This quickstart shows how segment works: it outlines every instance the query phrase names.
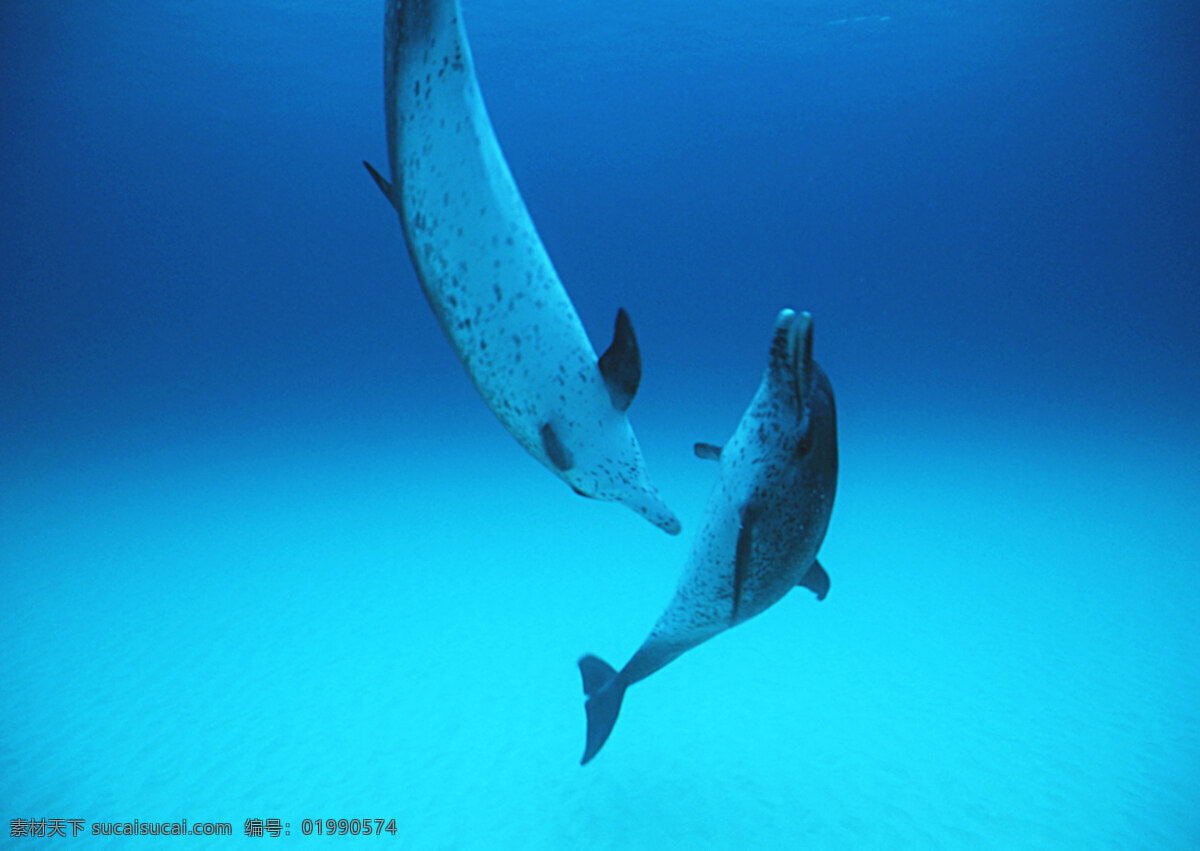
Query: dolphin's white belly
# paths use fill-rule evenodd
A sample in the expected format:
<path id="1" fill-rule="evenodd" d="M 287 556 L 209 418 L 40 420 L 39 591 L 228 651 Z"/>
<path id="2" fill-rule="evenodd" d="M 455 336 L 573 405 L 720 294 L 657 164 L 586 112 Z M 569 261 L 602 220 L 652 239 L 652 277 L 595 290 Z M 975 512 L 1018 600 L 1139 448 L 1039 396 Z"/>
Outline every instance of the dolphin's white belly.
<path id="1" fill-rule="evenodd" d="M 455 15 L 455 3 L 433 3 L 430 10 L 431 28 L 423 37 L 426 48 L 418 51 L 409 45 L 397 56 L 394 89 L 389 95 L 389 119 L 396 143 L 391 146 L 391 166 L 407 240 L 426 296 L 449 340 L 486 402 L 528 450 L 542 455 L 539 428 L 556 410 L 591 411 L 598 417 L 611 405 L 596 365 L 597 356 L 544 248 L 499 147 L 478 88 L 468 47 Z"/>
<path id="2" fill-rule="evenodd" d="M 598 357 L 537 233 L 498 144 L 479 91 L 457 0 L 388 0 L 385 25 L 385 89 L 391 184 L 371 168 L 372 174 L 399 213 L 411 257 L 427 299 L 454 350 L 487 405 L 526 450 L 582 495 L 622 502 L 673 535 L 681 526 L 648 479 L 639 447 L 625 413 L 640 380 L 641 357 L 627 315 L 619 311 L 613 344 L 603 358 Z"/>
<path id="3" fill-rule="evenodd" d="M 807 533 L 810 526 L 827 518 L 823 501 L 808 494 L 804 467 L 789 462 L 795 450 L 795 439 L 764 440 L 762 429 L 772 419 L 746 415 L 721 453 L 721 472 L 705 509 L 705 522 L 697 534 L 674 596 L 651 632 L 649 641 L 692 647 L 766 610 L 789 592 L 813 564 L 821 538 Z M 737 566 L 739 541 L 746 523 L 753 523 L 744 566 L 740 575 Z M 749 407 L 752 413 L 763 409 L 770 397 L 762 387 Z"/>
<path id="4" fill-rule="evenodd" d="M 730 492 L 718 483 L 709 499 L 703 525 L 697 533 L 687 562 L 679 580 L 673 597 L 651 631 L 647 644 L 660 641 L 670 646 L 693 647 L 731 626 L 734 596 L 735 551 L 739 533 L 739 521 Z"/>

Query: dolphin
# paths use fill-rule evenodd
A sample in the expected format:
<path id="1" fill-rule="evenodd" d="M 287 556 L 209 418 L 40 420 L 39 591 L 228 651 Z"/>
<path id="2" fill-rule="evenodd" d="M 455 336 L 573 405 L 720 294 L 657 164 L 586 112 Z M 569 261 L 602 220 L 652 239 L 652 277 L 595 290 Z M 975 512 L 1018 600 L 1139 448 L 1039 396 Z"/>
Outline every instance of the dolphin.
<path id="1" fill-rule="evenodd" d="M 835 405 L 831 382 L 812 356 L 812 320 L 810 314 L 783 310 L 776 319 L 767 366 L 760 387 L 726 446 L 695 444 L 696 455 L 720 461 L 720 475 L 707 504 L 705 522 L 696 537 L 674 596 L 639 649 L 619 673 L 598 657 L 587 654 L 579 660 L 586 700 L 587 734 L 582 764 L 589 762 L 605 743 L 616 721 L 626 688 L 657 671 L 688 650 L 766 610 L 796 585 L 811 589 L 820 601 L 827 595 L 831 581 L 816 557 L 829 523 L 835 492 L 838 466 Z"/>
<path id="2" fill-rule="evenodd" d="M 457 0 L 387 0 L 385 14 L 385 109 L 391 182 L 368 163 L 363 163 L 399 215 L 409 252 L 425 295 L 441 327 L 482 398 L 523 448 L 583 496 L 623 503 L 669 533 L 678 534 L 681 525 L 649 479 L 640 448 L 626 414 L 641 379 L 641 355 L 626 311 L 618 310 L 612 344 L 598 357 L 539 237 L 500 148 L 482 100 Z"/>

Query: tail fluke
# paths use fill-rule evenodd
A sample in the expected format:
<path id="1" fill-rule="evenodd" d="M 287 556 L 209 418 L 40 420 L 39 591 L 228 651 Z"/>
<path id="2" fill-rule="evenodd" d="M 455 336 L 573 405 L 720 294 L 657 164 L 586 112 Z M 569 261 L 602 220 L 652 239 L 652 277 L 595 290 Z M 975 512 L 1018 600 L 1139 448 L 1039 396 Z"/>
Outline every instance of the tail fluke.
<path id="1" fill-rule="evenodd" d="M 586 655 L 579 660 L 584 692 L 587 697 L 585 708 L 587 719 L 587 730 L 586 747 L 580 765 L 587 763 L 597 754 L 608 738 L 617 719 L 626 687 L 617 680 L 617 671 L 596 656 Z"/>

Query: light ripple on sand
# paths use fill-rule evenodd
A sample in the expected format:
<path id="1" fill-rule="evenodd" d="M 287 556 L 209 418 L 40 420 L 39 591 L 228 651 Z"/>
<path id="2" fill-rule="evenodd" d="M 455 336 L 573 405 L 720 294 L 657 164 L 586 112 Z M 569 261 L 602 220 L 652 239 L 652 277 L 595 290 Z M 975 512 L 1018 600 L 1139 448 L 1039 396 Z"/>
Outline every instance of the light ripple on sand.
<path id="1" fill-rule="evenodd" d="M 1196 831 L 1190 795 L 1200 782 L 1198 637 L 1190 625 L 1197 594 L 1188 479 L 1131 508 L 1115 488 L 1079 485 L 1078 481 L 1128 483 L 1132 464 L 1078 447 L 1013 464 L 988 461 L 968 443 L 915 436 L 903 457 L 865 444 L 844 484 L 825 557 L 836 591 L 821 605 L 801 595 L 691 654 L 631 691 L 612 741 L 595 764 L 578 769 L 584 719 L 574 658 L 586 650 L 623 662 L 668 598 L 687 547 L 608 507 L 569 498 L 535 466 L 407 453 L 336 443 L 300 456 L 190 454 L 81 475 L 52 470 L 4 497 L 21 512 L 0 518 L 5 541 L 3 592 L 23 602 L 4 625 L 0 798 L 31 814 L 77 813 L 89 818 L 301 816 L 393 813 L 411 847 L 659 847 L 681 841 L 693 847 L 796 844 L 823 847 L 1181 847 Z M 682 455 L 661 477 L 699 492 L 681 500 L 694 519 L 713 472 Z M 910 475 L 915 445 L 936 475 Z M 1166 473 L 1160 457 L 1143 474 Z"/>

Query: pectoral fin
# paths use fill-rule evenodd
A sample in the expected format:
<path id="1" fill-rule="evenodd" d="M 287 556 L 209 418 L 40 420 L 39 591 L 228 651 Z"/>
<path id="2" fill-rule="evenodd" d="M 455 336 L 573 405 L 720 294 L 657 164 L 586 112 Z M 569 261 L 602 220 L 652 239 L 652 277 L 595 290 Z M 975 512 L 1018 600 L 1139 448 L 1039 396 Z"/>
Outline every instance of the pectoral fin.
<path id="1" fill-rule="evenodd" d="M 599 367 L 615 409 L 622 412 L 627 410 L 637 391 L 641 375 L 641 364 L 640 353 L 630 320 L 625 310 L 619 309 L 617 316 L 612 343 L 599 360 Z"/>
<path id="2" fill-rule="evenodd" d="M 551 461 L 559 470 L 564 472 L 571 469 L 574 465 L 572 453 L 564 446 L 551 424 L 547 422 L 541 427 L 540 432 L 545 452 Z"/>
<path id="3" fill-rule="evenodd" d="M 830 580 L 826 572 L 819 562 L 815 561 L 799 582 L 797 586 L 807 588 L 815 592 L 818 601 L 823 600 L 829 591 L 830 585 Z"/>
<path id="4" fill-rule="evenodd" d="M 701 442 L 694 443 L 694 451 L 696 456 L 701 459 L 719 461 L 721 456 L 722 447 L 712 444 Z"/>
<path id="5" fill-rule="evenodd" d="M 388 181 L 368 162 L 362 162 L 387 199 L 395 207 L 395 201 L 393 195 L 393 189 L 392 184 Z"/>
<path id="6" fill-rule="evenodd" d="M 756 506 L 748 506 L 743 510 L 740 529 L 736 545 L 733 585 L 733 602 L 731 620 L 731 624 L 738 624 L 739 612 L 744 583 L 750 574 L 754 545 L 754 526 L 760 514 L 760 509 Z"/>

